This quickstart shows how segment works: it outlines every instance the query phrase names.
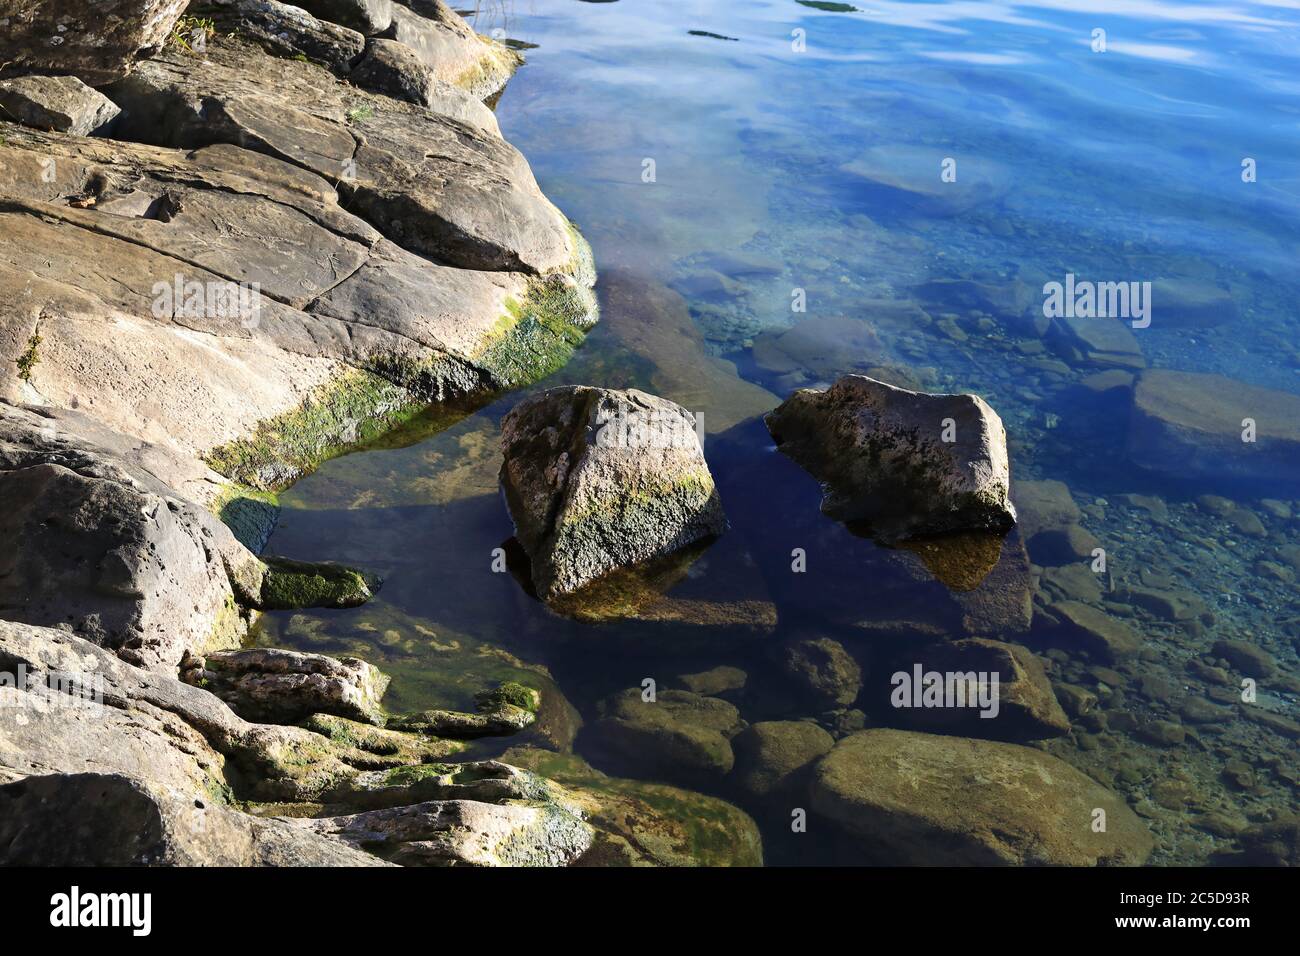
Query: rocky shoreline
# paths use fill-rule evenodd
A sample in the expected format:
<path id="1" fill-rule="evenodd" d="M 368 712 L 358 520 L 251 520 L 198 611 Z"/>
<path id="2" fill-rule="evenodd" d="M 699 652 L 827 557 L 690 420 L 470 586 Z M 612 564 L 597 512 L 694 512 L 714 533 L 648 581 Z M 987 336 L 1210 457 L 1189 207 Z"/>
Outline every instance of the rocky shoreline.
<path id="1" fill-rule="evenodd" d="M 852 847 L 852 861 L 916 865 L 1140 865 L 1152 859 L 1162 821 L 1107 764 L 1103 730 L 1130 731 L 1159 748 L 1199 739 L 1169 717 L 1212 726 L 1234 703 L 1236 673 L 1274 677 L 1275 661 L 1249 641 L 1219 640 L 1188 672 L 1219 691 L 1200 706 L 1169 686 L 1155 712 L 1121 727 L 1124 686 L 1156 653 L 1126 618 L 1140 612 L 1193 632 L 1214 616 L 1153 579 L 1121 588 L 1089 569 L 1105 511 L 1080 508 L 1060 482 L 1012 480 L 1003 419 L 979 396 L 917 390 L 862 322 L 816 319 L 758 338 L 754 358 L 791 395 L 781 404 L 735 377 L 745 413 L 713 442 L 748 449 L 741 470 L 714 479 L 696 415 L 648 392 L 588 386 L 550 388 L 519 403 L 502 419 L 500 488 L 516 532 L 506 558 L 523 595 L 626 644 L 683 638 L 671 628 L 708 633 L 715 651 L 770 638 L 753 670 L 722 664 L 602 695 L 587 725 L 552 681 L 486 680 L 464 710 L 401 708 L 361 639 L 340 654 L 244 645 L 263 611 L 363 607 L 384 585 L 376 573 L 304 555 L 262 554 L 278 516 L 277 494 L 333 457 L 391 431 L 432 405 L 474 404 L 557 371 L 598 320 L 592 252 L 574 224 L 541 193 L 523 156 L 502 138 L 490 105 L 522 60 L 512 48 L 476 34 L 441 0 L 215 0 L 114 0 L 96 5 L 0 0 L 0 166 L 0 540 L 10 545 L 0 573 L 0 863 L 88 865 L 762 865 L 764 833 L 816 821 L 812 845 Z M 1207 418 L 1195 397 L 1222 382 L 1148 368 L 1127 328 L 1061 321 L 1033 331 L 1060 355 L 1099 367 L 1097 391 L 1129 396 L 1128 453 L 1149 469 L 1254 476 L 1294 466 L 1294 415 L 1264 423 L 1264 455 L 1230 458 L 1242 415 L 1278 402 L 1254 397 Z M 914 667 L 917 699 L 925 672 L 970 674 L 969 692 L 995 712 L 891 704 Z M 876 540 L 859 565 L 817 569 L 827 587 L 805 595 L 797 562 L 842 533 Z M 818 486 L 821 503 L 756 527 L 729 524 L 792 476 Z M 1230 820 L 1222 827 L 1262 857 L 1286 853 L 1287 823 L 1251 830 Z M 808 363 L 848 334 L 861 375 Z M 1295 723 L 1264 711 L 1269 730 L 1293 739 Z M 52 835 L 75 812 L 85 840 Z M 690 596 L 697 577 L 736 588 Z M 1218 516 L 1253 534 L 1230 501 Z"/>

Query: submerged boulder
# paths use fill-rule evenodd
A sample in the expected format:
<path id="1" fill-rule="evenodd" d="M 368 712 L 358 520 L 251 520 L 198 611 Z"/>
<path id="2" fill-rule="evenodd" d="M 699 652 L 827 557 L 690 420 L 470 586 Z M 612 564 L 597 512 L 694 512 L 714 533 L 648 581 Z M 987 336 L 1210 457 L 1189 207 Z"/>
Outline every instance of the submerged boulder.
<path id="1" fill-rule="evenodd" d="M 732 778 L 745 793 L 757 799 L 788 795 L 806 781 L 807 770 L 814 761 L 833 748 L 835 741 L 828 732 L 810 721 L 767 721 L 753 724 L 734 738 L 733 745 L 736 757 L 736 764 Z"/>
<path id="2" fill-rule="evenodd" d="M 695 416 L 673 403 L 637 390 L 619 391 L 581 386 L 567 386 L 548 390 L 517 405 L 502 420 L 503 463 L 500 478 L 519 542 L 530 558 L 532 582 L 539 597 L 548 601 L 570 594 L 610 572 L 667 557 L 724 532 L 727 523 L 697 436 Z"/>
<path id="3" fill-rule="evenodd" d="M 871 690 L 879 705 L 888 697 L 891 707 L 879 709 L 904 728 L 995 740 L 1018 742 L 1061 736 L 1069 732 L 1070 722 L 1057 700 L 1041 661 L 1024 646 L 977 638 L 930 646 L 898 657 L 887 675 L 882 672 Z M 926 675 L 939 675 L 939 689 L 945 689 L 951 679 L 960 699 L 955 701 L 943 697 L 936 706 L 927 705 L 922 694 L 931 679 Z M 922 696 L 922 707 L 915 706 L 917 696 Z M 991 683 L 996 674 L 996 690 Z"/>
<path id="4" fill-rule="evenodd" d="M 1006 743 L 875 728 L 842 739 L 816 766 L 810 792 L 812 810 L 844 829 L 884 862 L 912 865 L 1140 865 L 1149 857 L 1155 842 L 1146 827 L 1121 798 L 1057 758 L 1031 748 Z"/>
<path id="5" fill-rule="evenodd" d="M 744 727 L 736 707 L 725 701 L 684 691 L 660 691 L 653 700 L 647 700 L 640 689 L 631 688 L 601 702 L 602 716 L 584 732 L 583 742 L 598 763 L 626 775 L 693 782 L 730 773 L 735 759 L 729 740 Z"/>
<path id="6" fill-rule="evenodd" d="M 886 542 L 923 534 L 971 530 L 1003 532 L 1014 526 L 1016 514 L 1009 497 L 1009 469 L 1005 430 L 1000 418 L 982 399 L 973 395 L 936 395 L 903 390 L 861 375 L 847 375 L 825 390 L 801 389 L 764 419 L 778 448 L 810 472 L 823 486 L 822 512 L 832 518 L 862 527 Z"/>
<path id="7" fill-rule="evenodd" d="M 511 764 L 531 769 L 562 785 L 597 832 L 592 847 L 577 864 L 583 866 L 761 866 L 764 860 L 759 828 L 746 813 L 722 799 L 660 783 L 605 776 L 578 756 L 527 747 L 514 747 L 501 758 Z"/>
<path id="8" fill-rule="evenodd" d="M 1141 467 L 1175 476 L 1293 482 L 1300 476 L 1300 394 L 1252 386 L 1223 376 L 1152 368 L 1140 375 L 1134 388 L 1128 436 L 1128 455 Z"/>

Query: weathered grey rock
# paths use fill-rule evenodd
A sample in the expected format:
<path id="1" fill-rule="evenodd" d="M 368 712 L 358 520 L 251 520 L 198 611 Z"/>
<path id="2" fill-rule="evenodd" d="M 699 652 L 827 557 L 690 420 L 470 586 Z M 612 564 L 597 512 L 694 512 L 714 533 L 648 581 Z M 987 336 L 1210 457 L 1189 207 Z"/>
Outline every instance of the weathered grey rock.
<path id="1" fill-rule="evenodd" d="M 907 729 L 1014 742 L 1022 742 L 1065 735 L 1070 729 L 1070 721 L 1057 700 L 1041 661 L 1024 646 L 985 639 L 969 639 L 946 644 L 936 644 L 895 660 L 890 679 L 890 702 L 897 704 L 893 695 L 899 691 L 892 674 L 903 673 L 909 678 L 908 689 L 915 689 L 915 667 L 919 665 L 922 675 L 933 672 L 943 676 L 954 675 L 965 696 L 964 706 L 896 706 L 891 712 L 892 721 Z M 987 718 L 979 704 L 992 694 L 990 676 L 997 674 L 996 711 L 989 709 Z M 906 693 L 904 702 L 910 704 L 915 696 Z M 882 685 L 876 692 L 886 693 Z"/>
<path id="2" fill-rule="evenodd" d="M 301 0 L 297 5 L 323 20 L 356 30 L 369 37 L 378 35 L 388 29 L 392 21 L 393 0 Z"/>
<path id="3" fill-rule="evenodd" d="M 917 865 L 1142 865 L 1155 843 L 1145 826 L 1121 799 L 1061 760 L 1034 749 L 1006 743 L 881 729 L 864 731 L 841 740 L 816 766 L 810 792 L 811 808 L 857 838 L 883 862 Z M 1097 809 L 1105 812 L 1105 829 L 1100 833 L 1093 828 Z"/>
<path id="4" fill-rule="evenodd" d="M 1300 474 L 1300 395 L 1256 387 L 1221 376 L 1152 368 L 1139 377 L 1135 388 L 1128 437 L 1128 452 L 1133 461 L 1146 468 L 1184 478 L 1192 476 L 1292 481 Z M 1254 422 L 1254 441 L 1246 440 L 1248 426 Z"/>
<path id="5" fill-rule="evenodd" d="M 359 87 L 394 98 L 436 109 L 438 103 L 453 96 L 444 88 L 446 84 L 436 78 L 431 68 L 423 62 L 413 50 L 398 41 L 383 39 L 373 39 L 368 42 L 364 56 L 350 73 L 349 80 Z"/>
<path id="6" fill-rule="evenodd" d="M 531 561 L 532 581 L 540 598 L 549 601 L 570 594 L 610 572 L 664 558 L 725 531 L 725 517 L 695 430 L 695 417 L 676 404 L 636 390 L 620 391 L 580 386 L 549 389 L 518 404 L 502 421 L 503 464 L 500 478 L 519 541 Z"/>
<path id="7" fill-rule="evenodd" d="M 237 646 L 244 632 L 246 608 L 352 606 L 372 595 L 363 576 L 348 568 L 279 561 L 269 568 L 238 541 L 226 525 L 166 482 L 192 489 L 206 484 L 218 492 L 227 485 L 217 475 L 163 447 L 136 442 L 101 426 L 83 414 L 19 408 L 0 402 L 0 488 L 9 507 L 0 515 L 0 539 L 21 542 L 0 561 L 0 606 L 13 621 L 68 628 L 140 666 L 173 670 L 186 651 L 198 653 Z"/>
<path id="8" fill-rule="evenodd" d="M 428 108 L 334 83 L 328 72 L 314 64 L 270 56 L 237 38 L 218 38 L 209 44 L 201 71 L 180 53 L 170 52 L 140 63 L 130 77 L 110 87 L 109 95 L 126 110 L 118 135 L 158 145 L 192 148 L 220 142 L 253 149 L 306 168 L 335 183 L 347 208 L 364 218 L 400 246 L 462 268 L 576 276 L 590 270 L 589 253 L 567 220 L 541 193 L 523 156 L 501 138 L 489 110 L 466 94 L 443 87 L 438 103 Z"/>
<path id="9" fill-rule="evenodd" d="M 518 766 L 529 768 L 563 785 L 571 798 L 598 833 L 592 847 L 579 863 L 584 866 L 761 866 L 763 861 L 761 836 L 754 821 L 740 809 L 717 798 L 659 783 L 608 777 L 577 756 L 532 748 L 512 747 L 501 759 Z"/>
<path id="10" fill-rule="evenodd" d="M 190 0 L 0 0 L 0 71 L 15 73 L 54 73 L 75 75 L 89 84 L 97 85 L 124 76 L 138 51 L 162 45 Z"/>
<path id="11" fill-rule="evenodd" d="M 819 757 L 831 750 L 835 742 L 831 735 L 816 724 L 806 721 L 767 721 L 753 724 L 735 737 L 732 742 L 736 760 L 732 778 L 748 794 L 759 799 L 792 793 L 805 782 L 803 772 Z"/>
<path id="12" fill-rule="evenodd" d="M 184 652 L 236 646 L 243 631 L 235 596 L 260 585 L 260 564 L 214 516 L 165 485 L 141 463 L 147 456 L 131 462 L 82 434 L 80 417 L 50 418 L 0 402 L 0 496 L 6 503 L 0 514 L 0 540 L 10 542 L 0 563 L 0 607 L 7 618 L 32 624 L 70 628 L 138 665 L 174 669 Z"/>
<path id="13" fill-rule="evenodd" d="M 289 821 L 257 820 L 212 807 L 232 797 L 257 801 L 316 802 L 349 808 L 359 805 L 389 809 L 418 798 L 424 805 L 364 820 L 377 835 L 374 849 L 401 861 L 564 862 L 581 852 L 590 832 L 566 809 L 562 790 L 533 775 L 495 763 L 450 768 L 439 762 L 463 746 L 383 729 L 333 716 L 316 715 L 302 728 L 244 722 L 213 694 L 163 674 L 146 672 L 67 632 L 0 621 L 0 671 L 15 679 L 0 681 L 0 783 L 48 774 L 118 774 L 135 783 L 112 785 L 126 818 L 142 822 L 141 838 L 106 856 L 106 862 L 128 862 L 119 855 L 161 854 L 159 862 L 228 863 L 232 865 L 362 862 L 354 850 L 371 849 L 355 826 L 328 819 L 316 826 Z M 91 841 L 115 841 L 120 831 L 112 814 L 83 814 Z M 19 815 L 0 822 L 22 832 L 29 812 L 42 819 L 45 787 L 39 784 Z M 430 847 L 401 845 L 417 831 L 429 834 Z M 157 840 L 148 827 L 160 817 L 166 832 Z M 185 818 L 185 802 L 203 814 Z M 87 791 L 70 786 L 68 800 Z M 203 826 L 212 828 L 212 843 L 206 842 Z"/>
<path id="14" fill-rule="evenodd" d="M 588 727 L 583 738 L 597 763 L 631 776 L 686 781 L 722 776 L 730 772 L 734 764 L 734 756 L 729 740 L 743 727 L 736 707 L 722 700 L 674 690 L 660 691 L 653 702 L 644 700 L 640 689 L 631 688 L 601 702 L 601 718 Z"/>
<path id="15" fill-rule="evenodd" d="M 417 4 L 393 5 L 392 23 L 384 35 L 411 47 L 423 61 L 433 69 L 438 79 L 466 90 L 479 99 L 485 99 L 500 91 L 523 61 L 521 56 L 501 43 L 475 34 L 465 21 L 441 0 L 426 0 L 413 9 Z"/>
<path id="16" fill-rule="evenodd" d="M 1008 496 L 1009 476 L 1005 429 L 995 411 L 975 395 L 935 395 L 906 391 L 863 376 L 849 374 L 826 390 L 800 389 L 764 419 L 779 449 L 808 470 L 825 487 L 821 511 L 836 520 L 862 524 L 886 541 L 922 534 L 969 530 L 1006 531 L 1015 524 L 1015 511 Z"/>
<path id="17" fill-rule="evenodd" d="M 31 776 L 0 787 L 0 864 L 11 866 L 380 866 L 385 863 L 371 854 L 276 819 L 264 819 L 235 811 L 212 800 L 115 774 L 84 773 Z"/>
<path id="18" fill-rule="evenodd" d="M 240 799 L 298 801 L 320 800 L 336 791 L 349 792 L 361 772 L 440 760 L 464 748 L 461 744 L 383 730 L 342 718 L 319 715 L 313 720 L 320 733 L 308 728 L 254 724 L 241 719 L 215 695 L 158 671 L 145 671 L 66 631 L 0 621 L 0 670 L 15 679 L 0 684 L 0 779 L 47 773 L 115 773 L 193 794 L 222 794 L 237 786 Z"/>
<path id="19" fill-rule="evenodd" d="M 106 135 L 110 132 L 113 120 L 122 112 L 112 101 L 74 76 L 26 76 L 8 80 L 0 80 L 0 117 L 38 129 L 69 133 L 73 135 Z"/>
<path id="20" fill-rule="evenodd" d="M 859 665 L 840 643 L 829 638 L 800 638 L 785 642 L 776 652 L 778 665 L 785 676 L 797 688 L 797 692 L 821 711 L 851 705 L 857 697 L 862 685 L 862 673 Z"/>
<path id="21" fill-rule="evenodd" d="M 216 694 L 244 719 L 270 723 L 294 723 L 316 713 L 331 714 L 379 725 L 385 720 L 379 702 L 390 681 L 376 667 L 356 658 L 338 658 L 275 648 L 251 648 L 208 653 L 204 658 L 192 658 L 182 663 L 181 679 Z"/>
<path id="22" fill-rule="evenodd" d="M 274 55 L 305 58 L 321 64 L 337 75 L 346 76 L 365 51 L 366 37 L 356 30 L 318 19 L 302 8 L 270 0 L 226 0 L 219 9 L 216 22 L 219 30 L 235 31 L 242 37 L 260 45 Z"/>

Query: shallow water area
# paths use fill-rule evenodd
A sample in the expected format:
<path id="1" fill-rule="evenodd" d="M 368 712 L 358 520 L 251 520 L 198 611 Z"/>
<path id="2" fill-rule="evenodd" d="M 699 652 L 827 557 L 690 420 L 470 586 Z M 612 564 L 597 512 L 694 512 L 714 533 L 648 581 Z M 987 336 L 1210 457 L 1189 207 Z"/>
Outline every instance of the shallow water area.
<path id="1" fill-rule="evenodd" d="M 498 488 L 500 419 L 527 391 L 453 414 L 434 412 L 375 446 L 330 461 L 286 492 L 270 553 L 330 557 L 383 575 L 380 596 L 362 609 L 267 614 L 258 641 L 365 658 L 393 676 L 388 709 L 472 708 L 474 693 L 503 679 L 537 686 L 549 702 L 538 730 L 474 743 L 471 753 L 495 754 L 521 744 L 576 751 L 612 774 L 669 781 L 734 801 L 759 821 L 768 863 L 887 862 L 844 841 L 790 833 L 788 807 L 753 801 L 724 774 L 667 777 L 591 739 L 599 703 L 650 678 L 662 689 L 709 685 L 690 677 L 728 667 L 708 693 L 736 704 L 744 721 L 813 720 L 837 738 L 863 726 L 900 726 L 882 685 L 899 657 L 936 640 L 978 635 L 1025 644 L 1038 653 L 1071 719 L 1071 732 L 1040 745 L 1121 795 L 1155 834 L 1154 863 L 1225 863 L 1240 830 L 1300 811 L 1295 741 L 1300 737 L 1300 465 L 1218 468 L 1252 447 L 1152 460 L 1135 425 L 1134 382 L 1152 368 L 1225 377 L 1193 381 L 1205 417 L 1242 395 L 1265 448 L 1284 444 L 1279 416 L 1300 391 L 1300 317 L 1296 316 L 1300 165 L 1294 149 L 1300 12 L 1278 3 L 1142 4 L 1133 13 L 1063 0 L 1009 3 L 609 2 L 537 0 L 479 6 L 474 26 L 527 44 L 527 62 L 496 106 L 504 135 L 529 158 L 541 186 L 593 243 L 603 316 L 570 365 L 531 390 L 567 383 L 646 388 L 704 417 L 707 456 L 733 528 L 680 571 L 669 606 L 625 622 L 580 621 L 550 613 L 492 562 L 514 533 Z M 819 514 L 817 482 L 775 450 L 759 418 L 795 388 L 825 385 L 844 372 L 862 372 L 905 387 L 981 394 L 1006 423 L 1021 526 L 1003 541 L 883 548 Z M 814 701 L 784 678 L 776 648 L 800 638 L 835 640 L 862 666 L 862 692 L 847 702 Z M 1150 284 L 1150 325 L 1122 315 L 1068 321 L 1043 315 L 1044 285 L 1065 280 Z M 1137 652 L 1112 661 L 1056 629 L 1062 604 L 1090 607 L 1138 636 Z M 1264 655 L 1254 674 L 1215 643 L 1244 642 Z M 1242 677 L 1258 680 L 1258 698 L 1242 701 Z"/>

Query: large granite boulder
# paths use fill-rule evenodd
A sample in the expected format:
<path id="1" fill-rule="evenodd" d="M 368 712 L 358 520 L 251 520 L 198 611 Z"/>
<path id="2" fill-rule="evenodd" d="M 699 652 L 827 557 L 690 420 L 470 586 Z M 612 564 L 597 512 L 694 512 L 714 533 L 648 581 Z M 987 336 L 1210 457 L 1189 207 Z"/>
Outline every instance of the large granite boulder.
<path id="1" fill-rule="evenodd" d="M 73 76 L 26 76 L 8 80 L 0 80 L 0 116 L 36 129 L 57 131 L 79 136 L 92 135 L 107 135 L 121 110 L 105 96 Z"/>
<path id="2" fill-rule="evenodd" d="M 843 739 L 817 764 L 810 790 L 811 809 L 860 841 L 883 862 L 917 865 L 1141 865 L 1155 846 L 1150 832 L 1123 800 L 1059 759 L 1037 750 L 1007 743 L 880 729 L 863 731 Z"/>
<path id="3" fill-rule="evenodd" d="M 530 559 L 532 583 L 543 601 L 569 595 L 612 571 L 667 557 L 724 532 L 727 523 L 696 432 L 695 416 L 673 403 L 637 390 L 620 391 L 582 386 L 567 386 L 547 390 L 520 403 L 502 419 L 503 462 L 500 478 L 519 542 Z"/>
<path id="4" fill-rule="evenodd" d="M 232 32 L 261 46 L 273 55 L 315 61 L 340 76 L 346 76 L 365 50 L 367 38 L 358 31 L 316 18 L 302 8 L 281 3 L 276 0 L 226 0 L 217 8 L 215 22 L 219 32 Z"/>
<path id="5" fill-rule="evenodd" d="M 323 20 L 358 31 L 368 37 L 379 35 L 389 28 L 392 21 L 394 0 L 301 0 L 296 5 Z"/>
<path id="6" fill-rule="evenodd" d="M 1300 394 L 1252 386 L 1223 376 L 1159 369 L 1144 371 L 1135 384 L 1128 436 L 1128 456 L 1145 468 L 1181 477 L 1191 477 L 1294 482 L 1300 475 Z"/>
<path id="7" fill-rule="evenodd" d="M 862 526 L 884 541 L 924 534 L 971 530 L 1006 531 L 1015 524 L 1015 511 L 1009 499 L 1009 470 L 1005 430 L 999 417 L 982 399 L 973 395 L 933 395 L 897 388 L 861 375 L 847 375 L 826 390 L 800 389 L 764 419 L 779 449 L 801 465 L 823 485 L 822 513 L 838 520 Z"/>
<path id="8" fill-rule="evenodd" d="M 162 46 L 190 0 L 0 0 L 0 74 L 43 73 L 71 74 L 94 86 L 125 75 L 138 51 Z"/>

